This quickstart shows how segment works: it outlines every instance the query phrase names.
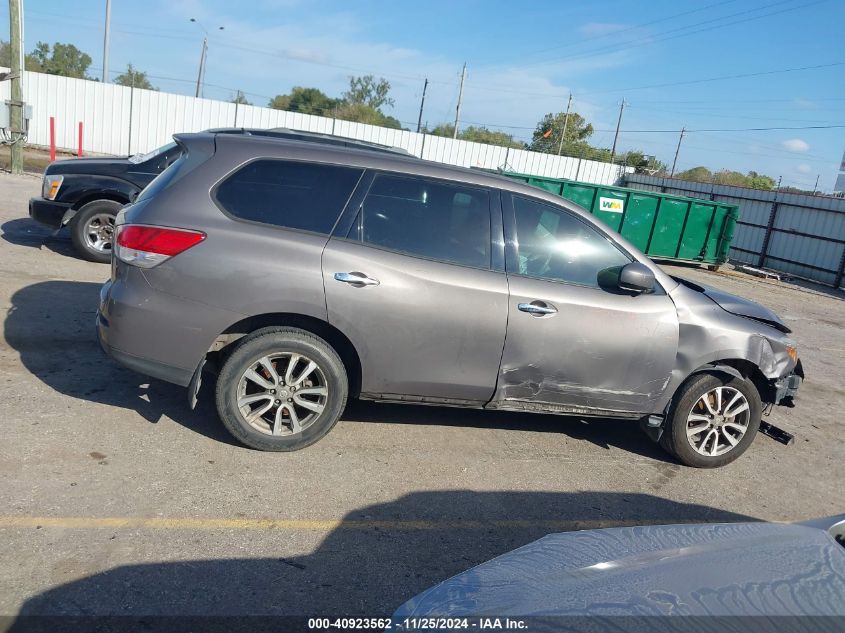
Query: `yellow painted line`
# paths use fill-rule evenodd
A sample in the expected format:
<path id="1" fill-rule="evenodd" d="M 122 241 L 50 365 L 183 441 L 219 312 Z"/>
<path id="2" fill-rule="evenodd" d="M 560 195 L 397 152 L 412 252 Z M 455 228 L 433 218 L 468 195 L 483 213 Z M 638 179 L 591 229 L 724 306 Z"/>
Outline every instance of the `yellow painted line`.
<path id="1" fill-rule="evenodd" d="M 517 520 L 479 521 L 380 520 L 323 520 L 289 519 L 207 518 L 121 517 L 66 517 L 0 516 L 0 528 L 123 529 L 130 528 L 158 530 L 162 529 L 215 530 L 225 529 L 238 530 L 332 531 L 339 529 L 365 530 L 376 529 L 409 531 L 466 529 L 471 530 L 496 529 L 533 529 L 540 528 L 550 531 L 565 531 L 634 525 L 636 522 L 605 521 Z M 677 523 L 678 521 L 667 520 L 663 523 Z"/>

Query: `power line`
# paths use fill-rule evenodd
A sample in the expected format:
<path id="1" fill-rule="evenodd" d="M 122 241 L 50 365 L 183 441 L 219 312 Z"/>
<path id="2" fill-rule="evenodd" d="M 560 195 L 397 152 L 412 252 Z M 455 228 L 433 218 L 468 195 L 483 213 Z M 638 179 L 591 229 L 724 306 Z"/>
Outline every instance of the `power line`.
<path id="1" fill-rule="evenodd" d="M 622 33 L 629 32 L 657 24 L 726 4 L 734 3 L 738 0 L 723 0 L 723 1 L 710 4 L 691 10 L 671 15 L 655 20 L 635 25 L 618 30 L 581 39 L 580 40 L 572 41 L 556 46 L 538 50 L 518 54 L 515 56 L 529 56 L 543 53 L 579 45 L 588 42 L 608 37 L 612 35 L 617 36 Z M 480 63 L 481 67 L 492 65 L 499 62 L 487 62 Z"/>
<path id="2" fill-rule="evenodd" d="M 735 79 L 821 69 L 845 65 L 845 61 L 835 63 L 741 74 L 720 76 L 703 79 L 682 81 L 631 87 L 627 88 L 585 92 L 580 95 L 594 95 L 666 87 L 704 83 Z M 223 40 L 215 38 L 210 40 L 218 47 L 224 47 L 251 52 L 298 62 L 370 74 L 376 74 L 386 77 L 394 77 L 416 81 L 423 79 L 424 75 L 412 75 L 389 72 L 381 72 L 368 69 L 302 58 L 298 56 L 229 43 L 233 40 Z M 538 96 L 565 99 L 568 93 L 564 91 L 554 93 L 515 89 L 494 84 L 483 85 L 467 81 L 466 86 L 478 90 L 484 90 L 499 93 L 511 93 L 523 96 Z M 123 30 L 118 32 L 169 39 L 195 41 L 195 38 L 184 36 L 172 36 L 161 34 L 152 34 Z M 429 78 L 429 82 L 452 86 L 457 86 L 457 80 L 447 81 Z"/>
<path id="3" fill-rule="evenodd" d="M 634 109 L 650 112 L 670 113 L 685 117 L 702 118 L 739 119 L 758 121 L 784 121 L 800 123 L 814 123 L 831 124 L 830 120 L 806 119 L 797 119 L 786 117 L 772 117 L 733 115 L 715 114 L 704 112 L 694 112 L 684 111 L 680 112 L 676 110 L 659 108 L 644 108 L 638 105 L 633 105 Z"/>
<path id="4" fill-rule="evenodd" d="M 584 95 L 606 94 L 612 92 L 623 92 L 639 90 L 705 83 L 735 79 L 762 76 L 821 69 L 843 66 L 845 62 L 835 62 L 833 63 L 816 65 L 766 71 L 719 76 L 701 79 L 681 81 L 630 87 L 626 88 L 580 93 Z"/>
<path id="5" fill-rule="evenodd" d="M 704 128 L 698 129 L 686 129 L 686 133 L 697 132 L 733 132 L 756 131 L 775 131 L 798 130 L 829 129 L 836 129 L 845 128 L 845 124 L 836 124 L 834 125 L 796 126 L 754 127 L 750 128 L 744 128 L 708 129 Z M 677 133 L 681 131 L 680 129 L 653 129 L 649 130 L 622 130 L 626 133 Z M 595 130 L 598 131 L 614 131 L 612 130 Z"/>
<path id="6" fill-rule="evenodd" d="M 787 99 L 738 99 L 724 98 L 716 100 L 704 100 L 700 99 L 682 100 L 653 100 L 637 101 L 641 104 L 698 104 L 717 103 L 721 104 L 732 103 L 792 103 L 798 100 L 817 101 L 845 101 L 845 97 L 795 97 Z M 729 108 L 729 106 L 723 106 L 722 109 Z"/>
<path id="7" fill-rule="evenodd" d="M 695 34 L 714 30 L 761 19 L 825 2 L 828 0 L 816 0 L 803 4 L 739 20 L 735 20 L 724 24 L 718 24 L 690 31 L 688 29 L 718 21 L 751 13 L 787 3 L 794 0 L 782 0 L 773 4 L 761 6 L 735 13 L 715 18 L 694 24 L 675 28 L 665 32 L 620 44 L 615 44 L 581 53 L 536 62 L 531 66 L 544 65 L 565 61 L 582 59 L 624 51 L 645 44 L 652 44 L 689 36 Z M 666 37 L 657 37 L 657 36 L 684 31 L 684 32 Z M 516 66 L 520 68 L 525 66 Z"/>

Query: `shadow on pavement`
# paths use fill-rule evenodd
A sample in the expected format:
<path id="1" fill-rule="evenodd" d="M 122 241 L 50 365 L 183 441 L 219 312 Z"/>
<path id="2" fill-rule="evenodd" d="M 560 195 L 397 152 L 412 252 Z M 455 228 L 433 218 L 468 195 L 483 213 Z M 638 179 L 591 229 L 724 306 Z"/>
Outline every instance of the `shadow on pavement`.
<path id="1" fill-rule="evenodd" d="M 218 420 L 214 406 L 212 377 L 206 374 L 196 409 L 191 411 L 187 404 L 187 391 L 181 387 L 142 376 L 120 366 L 103 353 L 96 338 L 95 321 L 100 284 L 85 282 L 51 281 L 31 285 L 21 289 L 12 296 L 12 305 L 5 320 L 4 333 L 7 343 L 18 352 L 24 367 L 57 392 L 76 398 L 134 411 L 153 424 L 165 416 L 186 427 L 215 440 L 231 444 L 235 443 Z M 596 419 L 588 420 L 573 417 L 423 406 L 382 404 L 352 401 L 344 414 L 342 421 L 490 428 L 564 434 L 570 437 L 587 441 L 606 449 L 614 447 L 661 461 L 670 462 L 669 456 L 647 438 L 634 422 Z"/>
<path id="2" fill-rule="evenodd" d="M 58 234 L 48 227 L 40 224 L 29 218 L 18 218 L 6 222 L 0 225 L 0 237 L 7 242 L 16 245 L 40 249 L 45 248 L 61 255 L 78 258 L 78 254 L 74 248 L 66 229 L 62 229 Z"/>
<path id="3" fill-rule="evenodd" d="M 24 367 L 57 392 L 71 397 L 134 411 L 151 423 L 156 423 L 164 416 L 212 439 L 235 444 L 219 422 L 209 397 L 203 398 L 192 412 L 188 405 L 187 391 L 182 387 L 143 376 L 121 366 L 104 354 L 96 337 L 95 322 L 101 284 L 86 282 L 47 281 L 24 287 L 15 293 L 4 324 L 4 336 L 7 344 L 18 352 Z"/>
<path id="4" fill-rule="evenodd" d="M 556 493 L 550 492 L 479 492 L 461 490 L 414 492 L 392 502 L 364 507 L 347 515 L 310 554 L 289 558 L 235 558 L 154 563 L 123 566 L 50 589 L 25 601 L 19 615 L 287 615 L 388 617 L 402 602 L 452 575 L 551 533 L 576 529 L 631 525 L 750 521 L 748 517 L 703 506 L 675 502 L 649 495 L 599 492 Z M 285 530 L 255 529 L 244 535 L 244 543 L 253 539 L 285 541 Z"/>

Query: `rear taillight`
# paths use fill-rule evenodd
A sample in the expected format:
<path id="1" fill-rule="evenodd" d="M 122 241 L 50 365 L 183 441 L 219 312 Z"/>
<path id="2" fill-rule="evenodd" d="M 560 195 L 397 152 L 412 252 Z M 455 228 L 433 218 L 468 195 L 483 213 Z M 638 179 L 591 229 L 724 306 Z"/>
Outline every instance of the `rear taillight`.
<path id="1" fill-rule="evenodd" d="M 204 232 L 182 229 L 142 225 L 127 224 L 118 226 L 114 255 L 122 262 L 144 268 L 151 268 L 184 251 L 204 240 L 206 236 Z"/>

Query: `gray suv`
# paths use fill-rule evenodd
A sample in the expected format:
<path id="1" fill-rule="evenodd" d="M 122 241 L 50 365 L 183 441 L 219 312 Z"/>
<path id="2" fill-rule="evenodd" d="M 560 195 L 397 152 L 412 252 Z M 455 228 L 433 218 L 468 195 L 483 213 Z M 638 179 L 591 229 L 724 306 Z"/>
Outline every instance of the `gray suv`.
<path id="1" fill-rule="evenodd" d="M 261 450 L 297 450 L 322 439 L 342 414 L 347 398 L 639 420 L 648 434 L 684 464 L 705 468 L 725 464 L 743 453 L 756 436 L 764 404 L 790 404 L 803 376 L 795 342 L 777 316 L 757 304 L 667 275 L 628 242 L 569 201 L 496 175 L 424 161 L 396 150 L 352 142 L 339 145 L 319 136 L 290 139 L 229 132 L 176 135 L 184 154 L 117 215 L 111 279 L 102 288 L 97 324 L 102 347 L 122 364 L 145 374 L 188 387 L 192 407 L 203 375 L 216 375 L 216 406 L 223 424 L 242 443 Z"/>

